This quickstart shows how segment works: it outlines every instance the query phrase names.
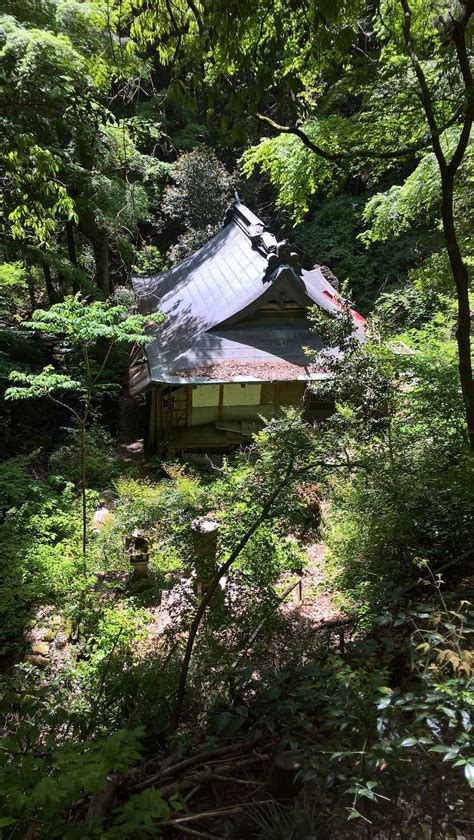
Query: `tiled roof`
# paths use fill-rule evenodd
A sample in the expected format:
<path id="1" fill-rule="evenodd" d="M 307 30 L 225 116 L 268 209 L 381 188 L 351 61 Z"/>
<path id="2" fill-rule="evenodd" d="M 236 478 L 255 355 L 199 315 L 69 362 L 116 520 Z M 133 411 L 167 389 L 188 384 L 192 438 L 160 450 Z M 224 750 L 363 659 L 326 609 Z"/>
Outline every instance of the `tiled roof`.
<path id="1" fill-rule="evenodd" d="M 140 312 L 147 313 L 161 311 L 167 316 L 166 321 L 152 330 L 157 339 L 146 346 L 148 369 L 140 376 L 135 369 L 131 390 L 136 393 L 151 382 L 168 383 L 215 381 L 219 365 L 223 376 L 229 376 L 229 362 L 258 363 L 259 379 L 272 379 L 281 377 L 261 375 L 263 362 L 275 367 L 279 362 L 301 366 L 301 378 L 311 378 L 306 369 L 308 363 L 302 348 L 307 345 L 320 350 L 321 344 L 310 330 L 308 322 L 302 317 L 297 323 L 290 317 L 278 317 L 257 328 L 245 324 L 245 319 L 263 304 L 272 301 L 295 301 L 303 308 L 316 303 L 328 312 L 338 313 L 337 291 L 325 278 L 319 267 L 309 271 L 300 271 L 297 257 L 286 243 L 278 243 L 254 214 L 239 201 L 228 212 L 225 225 L 215 236 L 192 256 L 168 271 L 142 278 L 137 276 L 132 278 Z"/>

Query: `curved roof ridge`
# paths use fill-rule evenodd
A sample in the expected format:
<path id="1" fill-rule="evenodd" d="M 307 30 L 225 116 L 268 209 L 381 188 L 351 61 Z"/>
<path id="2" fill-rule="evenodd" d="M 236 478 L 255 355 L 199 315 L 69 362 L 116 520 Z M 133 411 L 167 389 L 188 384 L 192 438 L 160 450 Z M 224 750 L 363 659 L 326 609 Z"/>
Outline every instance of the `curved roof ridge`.
<path id="1" fill-rule="evenodd" d="M 284 303 L 295 302 L 303 309 L 315 304 L 335 316 L 340 312 L 341 302 L 336 289 L 329 283 L 320 267 L 316 265 L 310 272 L 301 268 L 298 255 L 285 240 L 279 242 L 265 227 L 264 223 L 238 199 L 227 211 L 223 227 L 195 253 L 171 269 L 144 277 L 132 276 L 140 312 L 145 314 L 159 310 L 168 316 L 164 322 L 150 331 L 156 339 L 146 346 L 146 352 L 151 382 L 176 382 L 174 371 L 187 367 L 185 361 L 192 357 L 194 366 L 217 360 L 231 348 L 220 330 L 233 325 L 252 314 L 266 302 Z M 296 335 L 290 340 L 299 342 Z"/>
<path id="2" fill-rule="evenodd" d="M 238 198 L 227 211 L 223 227 L 206 243 L 191 256 L 166 271 L 144 277 L 132 275 L 132 282 L 138 298 L 139 310 L 144 313 L 160 310 L 175 320 L 181 311 L 198 320 L 203 330 L 210 329 L 232 319 L 255 305 L 260 298 L 268 299 L 269 291 L 282 275 L 281 269 L 285 269 L 286 284 L 288 293 L 293 289 L 296 301 L 306 305 L 316 303 L 328 312 L 336 313 L 340 308 L 337 289 L 329 283 L 322 266 L 316 266 L 310 271 L 302 270 L 297 255 L 286 240 L 279 242 L 273 234 L 266 230 L 263 222 L 247 207 Z M 306 299 L 302 302 L 302 293 Z"/>

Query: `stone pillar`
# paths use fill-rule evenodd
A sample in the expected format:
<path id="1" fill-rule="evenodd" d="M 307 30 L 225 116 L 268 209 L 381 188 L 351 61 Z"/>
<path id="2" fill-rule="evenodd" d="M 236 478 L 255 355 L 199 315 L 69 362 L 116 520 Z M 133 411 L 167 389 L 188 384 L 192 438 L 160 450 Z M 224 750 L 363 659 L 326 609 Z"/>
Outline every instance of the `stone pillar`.
<path id="1" fill-rule="evenodd" d="M 202 596 L 206 592 L 209 585 L 217 570 L 216 558 L 217 552 L 217 543 L 219 527 L 219 523 L 212 513 L 207 515 L 197 518 L 191 523 L 191 534 L 195 568 L 197 577 L 197 587 L 198 595 Z"/>

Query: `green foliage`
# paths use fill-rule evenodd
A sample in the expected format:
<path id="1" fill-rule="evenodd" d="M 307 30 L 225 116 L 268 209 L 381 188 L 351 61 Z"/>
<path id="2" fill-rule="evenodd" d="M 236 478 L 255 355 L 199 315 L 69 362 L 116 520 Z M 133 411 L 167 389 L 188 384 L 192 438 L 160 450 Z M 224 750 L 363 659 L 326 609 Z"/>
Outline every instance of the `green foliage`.
<path id="1" fill-rule="evenodd" d="M 318 385 L 319 392 L 332 394 L 337 408 L 336 414 L 327 421 L 319 439 L 323 451 L 345 452 L 350 473 L 336 473 L 329 482 L 332 506 L 325 523 L 325 537 L 339 588 L 362 613 L 373 610 L 380 599 L 417 576 L 416 560 L 420 557 L 429 559 L 435 570 L 447 557 L 456 558 L 472 544 L 470 533 L 473 524 L 474 504 L 471 458 L 467 452 L 463 422 L 463 404 L 458 383 L 455 345 L 451 338 L 451 317 L 442 316 L 422 329 L 405 334 L 403 344 L 396 336 L 382 342 L 375 322 L 363 344 L 348 336 L 344 357 L 323 358 L 333 375 L 332 381 Z M 327 319 L 317 327 L 324 327 L 340 345 L 341 327 L 350 331 L 351 316 L 349 311 L 334 324 Z"/>
<path id="2" fill-rule="evenodd" d="M 85 465 L 89 486 L 99 491 L 109 488 L 120 475 L 123 470 L 123 465 L 118 459 L 115 442 L 110 434 L 104 427 L 97 424 L 91 424 L 86 431 L 85 438 Z M 80 448 L 79 429 L 65 429 L 66 442 L 53 451 L 49 459 L 49 469 L 51 474 L 65 482 L 77 485 L 80 480 Z"/>
<path id="3" fill-rule="evenodd" d="M 5 394 L 5 399 L 9 400 L 13 400 L 33 398 L 40 398 L 54 393 L 58 391 L 63 392 L 71 391 L 76 392 L 80 391 L 82 383 L 77 379 L 72 379 L 69 375 L 57 373 L 52 365 L 47 365 L 40 374 L 29 374 L 22 372 L 15 371 L 10 374 L 9 381 L 19 383 L 22 387 L 10 387 Z"/>
<path id="4" fill-rule="evenodd" d="M 402 294 L 409 270 L 432 246 L 433 235 L 420 228 L 402 233 L 395 242 L 391 238 L 383 242 L 372 242 L 364 246 L 358 237 L 362 227 L 362 219 L 366 206 L 367 198 L 339 195 L 321 202 L 315 209 L 310 220 L 299 225 L 294 232 L 295 243 L 302 249 L 305 261 L 329 266 L 340 282 L 347 282 L 359 309 L 365 310 L 372 307 L 374 299 L 379 292 L 396 286 L 395 297 Z"/>
<path id="5" fill-rule="evenodd" d="M 118 815 L 114 821 L 114 825 L 103 835 L 106 840 L 120 840 L 124 838 L 150 837 L 156 834 L 156 820 L 168 820 L 173 811 L 180 810 L 181 806 L 176 796 L 172 796 L 169 800 L 164 800 L 159 790 L 150 789 L 131 796 L 124 806 L 116 811 Z"/>
<path id="6" fill-rule="evenodd" d="M 146 276 L 150 274 L 166 270 L 166 265 L 159 248 L 154 245 L 146 245 L 136 252 L 136 261 L 133 270 L 136 274 Z"/>
<path id="7" fill-rule="evenodd" d="M 35 477 L 31 463 L 33 455 L 3 461 L 0 465 L 1 504 L 3 516 L 1 524 L 2 536 L 0 551 L 0 565 L 3 583 L 1 593 L 1 607 L 3 619 L 0 636 L 0 652 L 4 655 L 16 650 L 21 642 L 21 633 L 35 605 L 49 602 L 52 598 L 57 604 L 77 585 L 80 518 L 72 486 L 68 485 L 60 492 L 52 485 Z"/>
<path id="8" fill-rule="evenodd" d="M 0 23 L 0 89 L 3 234 L 0 274 L 0 317 L 11 319 L 77 289 L 109 296 L 111 278 L 120 285 L 108 303 L 91 303 L 78 295 L 35 312 L 24 329 L 0 332 L 1 377 L 11 401 L 46 396 L 69 408 L 77 423 L 55 451 L 11 457 L 0 465 L 1 653 L 16 663 L 1 679 L 7 736 L 0 751 L 1 828 L 8 837 L 155 837 L 178 804 L 152 789 L 126 798 L 127 784 L 120 788 L 120 804 L 101 827 L 88 808 L 112 774 L 127 773 L 135 763 L 205 738 L 229 743 L 250 733 L 304 752 L 308 801 L 265 828 L 263 836 L 287 838 L 317 833 L 326 820 L 337 837 L 362 835 L 366 820 L 382 835 L 458 833 L 474 771 L 471 741 L 471 605 L 440 587 L 437 569 L 458 575 L 473 549 L 474 510 L 472 460 L 467 451 L 454 341 L 453 287 L 447 253 L 439 249 L 439 178 L 404 38 L 401 4 L 385 0 L 372 21 L 363 2 L 269 3 L 262 1 L 139 3 L 9 0 Z M 219 160 L 223 153 L 230 171 L 242 154 L 243 174 L 256 180 L 264 217 L 273 203 L 298 225 L 294 236 L 308 261 L 328 264 L 367 310 L 382 289 L 363 344 L 355 340 L 350 306 L 343 303 L 337 320 L 314 312 L 313 325 L 328 347 L 345 351 L 314 360 L 332 376 L 314 389 L 337 405 L 334 416 L 312 428 L 293 410 L 269 422 L 247 450 L 206 475 L 178 465 L 159 465 L 160 479 L 143 478 L 118 461 L 110 435 L 97 424 L 97 409 L 119 384 L 111 361 L 114 345 L 145 344 L 148 318 L 134 315 L 127 283 L 132 262 L 138 275 L 160 270 L 171 239 L 173 261 L 187 257 L 214 233 L 232 196 L 234 178 Z M 459 12 L 437 0 L 411 0 L 413 38 L 429 87 L 444 150 L 452 155 L 465 105 L 449 17 Z M 335 598 L 360 620 L 356 633 L 339 648 L 334 634 L 317 631 L 302 610 L 276 610 L 279 595 L 305 562 L 304 529 L 319 524 L 319 498 L 324 501 L 323 535 Z M 183 731 L 168 738 L 185 639 L 200 600 L 193 581 L 202 573 L 192 547 L 191 522 L 210 512 L 219 520 L 218 562 L 225 562 L 257 521 L 255 530 L 229 572 L 228 584 L 205 613 L 190 666 Z M 53 607 L 62 634 L 44 672 L 22 661 L 31 627 L 46 619 Z M 90 537 L 86 565 L 80 551 L 99 494 L 85 492 L 82 526 L 76 486 L 86 491 L 80 461 L 92 488 L 114 485 L 119 498 L 110 521 Z M 455 220 L 466 265 L 472 263 L 471 149 L 455 186 Z M 135 528 L 149 541 L 151 577 L 142 583 L 131 580 L 125 542 Z M 55 364 L 50 366 L 31 338 L 36 333 L 55 342 Z M 6 421 L 5 452 L 16 431 L 13 401 Z M 243 653 L 249 658 L 246 673 L 231 667 Z M 436 594 L 415 583 L 434 575 Z M 29 451 L 25 435 L 14 451 Z"/>
<path id="9" fill-rule="evenodd" d="M 69 373 L 58 373 L 52 365 L 48 365 L 42 372 L 29 374 L 21 371 L 15 371 L 10 374 L 10 381 L 19 383 L 21 387 L 10 387 L 4 397 L 11 400 L 45 397 L 58 401 L 54 394 L 66 392 L 78 392 L 85 402 L 85 424 L 91 400 L 95 397 L 114 390 L 114 383 L 104 383 L 100 381 L 112 347 L 118 344 L 144 344 L 153 339 L 143 333 L 144 324 L 162 319 L 160 315 L 152 316 L 130 315 L 126 307 L 96 301 L 87 306 L 79 294 L 53 306 L 48 310 L 36 310 L 33 314 L 33 321 L 23 323 L 26 328 L 49 334 L 62 339 L 65 351 L 75 353 L 73 358 L 75 377 Z M 106 343 L 106 352 L 103 360 L 99 365 L 90 354 L 101 341 Z M 71 409 L 78 420 L 76 409 Z"/>
<path id="10" fill-rule="evenodd" d="M 402 185 L 393 186 L 385 193 L 380 193 L 370 198 L 364 210 L 364 221 L 371 224 L 370 230 L 361 235 L 362 241 L 371 242 L 380 239 L 384 240 L 405 230 L 409 230 L 414 223 L 429 220 L 439 205 L 441 194 L 441 180 L 435 155 L 432 153 L 424 156 L 414 171 L 405 181 Z"/>
<path id="11" fill-rule="evenodd" d="M 34 494 L 34 485 L 27 473 L 27 468 L 35 456 L 35 452 L 27 456 L 20 456 L 2 461 L 0 475 L 0 508 L 4 510 L 22 504 L 29 499 L 32 490 Z"/>
<path id="12" fill-rule="evenodd" d="M 374 316 L 382 322 L 389 331 L 395 333 L 404 329 L 410 330 L 422 327 L 430 322 L 447 316 L 451 319 L 454 308 L 452 299 L 443 293 L 443 288 L 450 279 L 445 270 L 438 279 L 432 270 L 433 263 L 438 263 L 437 259 L 428 258 L 420 269 L 411 271 L 408 282 L 403 287 L 396 287 L 389 291 L 383 293 L 378 297 L 374 310 Z M 442 256 L 441 263 L 444 263 L 445 253 L 433 257 Z M 431 264 L 428 272 L 428 263 Z"/>
<path id="13" fill-rule="evenodd" d="M 130 315 L 124 306 L 111 306 L 107 303 L 95 301 L 87 305 L 79 294 L 74 297 L 68 297 L 64 302 L 53 305 L 49 310 L 37 310 L 33 313 L 32 321 L 23 323 L 25 327 L 62 337 L 67 344 L 78 347 L 89 347 L 102 338 L 110 343 L 145 343 L 150 340 L 143 333 L 143 327 L 146 322 L 159 320 L 161 316 L 152 316 Z"/>
<path id="14" fill-rule="evenodd" d="M 161 134 L 154 114 L 141 117 L 125 104 L 149 73 L 149 65 L 121 43 L 128 9 L 114 9 L 101 1 L 91 4 L 50 0 L 44 16 L 32 5 L 12 1 L 0 21 L 0 100 L 4 141 L 0 154 L 3 175 L 1 207 L 6 246 L 16 259 L 19 253 L 41 268 L 45 261 L 51 268 L 50 304 L 68 291 L 98 286 L 106 297 L 110 287 L 109 242 L 113 249 L 112 261 L 124 276 L 133 259 L 133 244 L 139 223 L 152 219 L 170 166 L 155 153 Z M 85 275 L 80 266 L 88 249 L 92 249 L 94 264 Z"/>
<path id="15" fill-rule="evenodd" d="M 102 382 L 103 375 L 110 372 L 105 368 L 114 345 L 135 343 L 143 346 L 153 338 L 144 334 L 145 323 L 161 321 L 161 315 L 151 316 L 131 315 L 125 306 L 96 302 L 87 306 L 79 294 L 53 306 L 48 310 L 36 310 L 33 314 L 33 320 L 24 324 L 31 329 L 45 332 L 63 340 L 63 351 L 68 355 L 69 373 L 58 373 L 51 364 L 38 373 L 27 373 L 23 371 L 11 371 L 9 381 L 18 382 L 20 387 L 9 387 L 5 393 L 6 400 L 19 400 L 44 397 L 71 412 L 78 426 L 80 447 L 79 451 L 80 483 L 82 499 L 82 550 L 85 558 L 87 539 L 86 456 L 86 432 L 91 408 L 97 399 L 115 393 L 118 385 L 110 381 Z M 64 403 L 64 394 L 78 394 L 82 403 L 79 410 L 72 400 L 68 403 Z M 102 360 L 98 363 L 94 356 L 100 342 L 106 345 Z"/>
<path id="16" fill-rule="evenodd" d="M 396 611 L 379 616 L 374 632 L 350 643 L 345 655 L 323 650 L 323 645 L 304 666 L 289 659 L 281 672 L 241 673 L 238 689 L 240 702 L 252 702 L 245 726 L 256 734 L 266 730 L 279 739 L 280 747 L 299 751 L 304 755 L 302 775 L 307 790 L 304 802 L 298 804 L 298 813 L 284 812 L 288 834 L 283 834 L 279 819 L 264 821 L 274 826 L 262 835 L 269 838 L 298 837 L 294 824 L 303 820 L 306 831 L 314 830 L 327 822 L 338 836 L 351 837 L 356 829 L 347 819 L 387 826 L 407 827 L 409 811 L 416 810 L 416 827 L 434 825 L 441 814 L 446 821 L 458 796 L 458 809 L 466 817 L 472 778 L 472 698 L 470 689 L 472 660 L 469 644 L 473 617 L 469 602 L 445 598 L 444 587 L 436 580 L 436 592 L 424 591 L 421 601 L 403 602 Z M 235 718 L 239 716 L 239 706 L 232 711 Z"/>
<path id="17" fill-rule="evenodd" d="M 244 153 L 242 164 L 242 173 L 249 178 L 256 168 L 268 175 L 277 192 L 277 206 L 288 211 L 294 223 L 301 223 L 308 210 L 312 197 L 320 190 L 332 195 L 342 183 L 342 174 L 330 163 L 317 157 L 294 136 L 285 134 L 272 138 L 265 138 L 256 146 L 252 147 Z M 304 127 L 309 137 L 316 142 L 327 136 L 325 123 L 314 122 Z"/>
<path id="18" fill-rule="evenodd" d="M 172 261 L 177 262 L 189 255 L 208 240 L 222 222 L 224 214 L 231 201 L 231 192 L 234 185 L 234 180 L 212 150 L 204 146 L 200 146 L 192 151 L 181 155 L 173 169 L 172 176 L 172 183 L 165 188 L 161 208 L 164 217 L 178 222 L 185 232 L 171 253 Z"/>
<path id="19" fill-rule="evenodd" d="M 434 152 L 423 156 L 415 169 L 402 184 L 393 186 L 386 192 L 377 194 L 369 199 L 364 209 L 363 218 L 369 229 L 358 237 L 366 243 L 396 237 L 416 224 L 433 222 L 439 212 L 441 197 L 441 179 L 437 162 Z M 460 177 L 457 183 L 457 204 L 462 206 L 462 212 L 465 217 L 472 179 L 473 146 L 471 142 L 467 150 Z M 448 156 L 452 141 L 453 131 L 449 130 L 441 140 Z M 468 218 L 459 219 L 462 228 L 468 223 Z M 468 212 L 472 217 L 472 204 Z"/>
<path id="20" fill-rule="evenodd" d="M 274 585 L 279 578 L 282 572 L 289 570 L 295 572 L 303 568 L 305 564 L 305 552 L 301 550 L 290 540 L 286 538 L 282 528 L 279 534 L 275 527 L 265 523 L 256 532 L 249 544 L 244 550 L 235 565 L 236 570 L 242 573 L 251 586 L 262 587 Z M 245 521 L 237 507 L 229 518 L 231 522 L 226 522 L 226 527 L 233 526 L 235 537 L 242 533 Z M 240 527 L 236 528 L 236 518 Z"/>
<path id="21" fill-rule="evenodd" d="M 60 162 L 58 157 L 34 144 L 32 135 L 26 148 L 21 146 L 2 155 L 2 164 L 7 177 L 7 188 L 0 205 L 4 221 L 2 225 L 4 233 L 8 223 L 9 232 L 13 239 L 24 239 L 29 237 L 40 246 L 46 245 L 57 231 L 61 219 L 77 220 L 73 201 L 68 195 L 63 185 L 57 183 Z"/>
<path id="22" fill-rule="evenodd" d="M 177 148 L 184 151 L 189 151 L 202 144 L 203 140 L 206 141 L 208 133 L 208 126 L 190 121 L 183 127 L 174 132 L 173 137 L 173 142 L 176 147 Z"/>
<path id="23" fill-rule="evenodd" d="M 27 291 L 26 274 L 24 266 L 18 261 L 13 263 L 0 263 L 0 318 L 6 319 L 12 318 L 25 298 L 25 292 Z"/>
<path id="24" fill-rule="evenodd" d="M 71 599 L 68 608 L 72 623 L 81 629 L 81 658 L 74 671 L 74 679 L 77 695 L 74 712 L 83 732 L 94 731 L 98 733 L 112 731 L 126 725 L 131 716 L 149 724 L 154 711 L 169 691 L 169 683 L 157 686 L 158 691 L 150 691 L 150 683 L 155 674 L 160 651 L 156 651 L 153 659 L 145 653 L 148 628 L 152 616 L 138 599 L 126 598 L 121 602 L 116 589 L 114 605 L 109 607 L 103 598 L 87 594 L 86 599 L 80 594 L 75 603 Z M 155 718 L 155 725 L 162 723 L 164 707 Z M 148 689 L 146 700 L 141 696 L 146 685 Z"/>
<path id="25" fill-rule="evenodd" d="M 10 383 L 8 377 L 12 371 L 21 369 L 29 370 L 33 367 L 40 368 L 44 363 L 44 357 L 41 349 L 36 342 L 32 342 L 27 335 L 20 330 L 9 328 L 0 329 L 0 419 L 3 433 L 0 442 L 0 457 L 9 458 L 14 452 L 18 451 L 16 445 L 18 441 L 18 417 L 9 404 L 4 399 L 4 394 Z"/>
<path id="26" fill-rule="evenodd" d="M 1 789 L 5 815 L 2 819 L 2 827 L 17 828 L 35 824 L 38 837 L 50 838 L 108 837 L 148 837 L 150 829 L 157 819 L 166 819 L 172 811 L 181 807 L 174 796 L 168 804 L 157 789 L 131 797 L 124 806 L 116 809 L 110 828 L 102 833 L 98 818 L 91 815 L 79 823 L 67 820 L 67 812 L 81 797 L 98 795 L 103 791 L 109 776 L 115 773 L 124 773 L 141 754 L 141 743 L 144 733 L 142 729 L 118 730 L 104 738 L 80 743 L 65 739 L 57 745 L 50 737 L 43 750 L 36 750 L 18 763 L 18 748 L 37 734 L 37 726 L 25 723 L 13 734 L 3 741 L 0 765 Z"/>

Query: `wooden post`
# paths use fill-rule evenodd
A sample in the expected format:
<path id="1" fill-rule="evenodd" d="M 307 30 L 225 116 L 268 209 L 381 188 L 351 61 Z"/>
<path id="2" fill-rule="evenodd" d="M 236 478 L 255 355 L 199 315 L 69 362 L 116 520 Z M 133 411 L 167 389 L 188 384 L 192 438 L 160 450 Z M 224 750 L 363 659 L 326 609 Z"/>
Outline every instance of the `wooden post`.
<path id="1" fill-rule="evenodd" d="M 187 426 L 190 427 L 192 426 L 192 413 L 193 391 L 193 386 L 188 384 L 187 389 Z"/>
<path id="2" fill-rule="evenodd" d="M 222 382 L 219 387 L 219 393 L 218 414 L 218 420 L 222 420 L 223 416 L 223 411 L 224 389 L 224 385 Z"/>
<path id="3" fill-rule="evenodd" d="M 161 397 L 162 391 L 161 387 L 156 387 L 155 390 L 156 397 L 155 410 L 155 431 L 154 429 L 156 451 L 158 447 L 163 435 L 162 428 L 162 399 Z"/>
<path id="4" fill-rule="evenodd" d="M 153 455 L 156 451 L 157 442 L 156 427 L 156 417 L 157 395 L 157 387 L 152 386 L 149 399 L 149 431 L 148 436 L 147 455 Z"/>

